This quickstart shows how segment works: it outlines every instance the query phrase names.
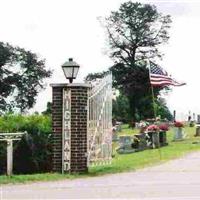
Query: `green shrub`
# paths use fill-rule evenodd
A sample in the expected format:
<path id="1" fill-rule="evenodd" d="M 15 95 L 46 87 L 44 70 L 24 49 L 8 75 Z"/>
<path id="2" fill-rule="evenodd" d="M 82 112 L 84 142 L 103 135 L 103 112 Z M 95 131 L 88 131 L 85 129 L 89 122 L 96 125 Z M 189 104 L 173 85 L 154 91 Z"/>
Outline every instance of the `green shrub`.
<path id="1" fill-rule="evenodd" d="M 30 115 L 26 116 L 22 115 L 12 115 L 11 114 L 0 117 L 0 132 L 16 132 L 27 131 L 27 134 L 23 137 L 21 141 L 14 141 L 14 161 L 13 163 L 14 173 L 31 173 L 46 172 L 51 171 L 51 154 L 52 150 L 51 139 L 51 117 L 47 115 Z M 0 174 L 5 173 L 6 165 L 6 145 L 1 142 L 0 145 Z"/>

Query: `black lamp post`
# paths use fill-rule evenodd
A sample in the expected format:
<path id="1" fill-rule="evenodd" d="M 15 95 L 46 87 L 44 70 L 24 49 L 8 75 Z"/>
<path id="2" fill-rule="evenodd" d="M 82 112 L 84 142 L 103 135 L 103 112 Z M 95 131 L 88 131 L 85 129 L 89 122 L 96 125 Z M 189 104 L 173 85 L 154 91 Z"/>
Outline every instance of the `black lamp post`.
<path id="1" fill-rule="evenodd" d="M 69 58 L 69 61 L 65 62 L 62 66 L 62 68 L 66 78 L 69 79 L 69 82 L 72 83 L 74 78 L 75 79 L 76 79 L 79 69 L 80 66 L 75 62 L 74 62 L 72 58 Z"/>

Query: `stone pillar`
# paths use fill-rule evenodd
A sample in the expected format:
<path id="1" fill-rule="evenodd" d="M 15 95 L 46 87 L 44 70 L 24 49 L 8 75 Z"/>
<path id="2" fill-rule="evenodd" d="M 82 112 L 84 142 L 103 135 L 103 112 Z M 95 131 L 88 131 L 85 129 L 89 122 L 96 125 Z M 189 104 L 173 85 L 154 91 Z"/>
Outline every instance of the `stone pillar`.
<path id="1" fill-rule="evenodd" d="M 52 95 L 53 99 L 52 108 L 52 117 L 53 139 L 53 154 L 52 159 L 53 171 L 60 172 L 87 172 L 88 169 L 87 164 L 87 133 L 88 99 L 88 91 L 91 85 L 87 84 L 52 84 L 53 93 Z M 68 97 L 70 99 L 68 102 Z"/>

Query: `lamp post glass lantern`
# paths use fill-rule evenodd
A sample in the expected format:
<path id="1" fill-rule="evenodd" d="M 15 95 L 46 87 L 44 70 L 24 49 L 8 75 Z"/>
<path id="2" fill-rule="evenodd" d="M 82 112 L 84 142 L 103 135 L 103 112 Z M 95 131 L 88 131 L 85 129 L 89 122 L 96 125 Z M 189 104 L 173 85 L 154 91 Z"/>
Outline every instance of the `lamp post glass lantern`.
<path id="1" fill-rule="evenodd" d="M 69 79 L 69 82 L 72 83 L 74 78 L 75 79 L 76 79 L 79 69 L 80 66 L 75 62 L 74 62 L 72 58 L 69 58 L 69 61 L 65 62 L 62 66 L 62 68 L 66 78 Z"/>

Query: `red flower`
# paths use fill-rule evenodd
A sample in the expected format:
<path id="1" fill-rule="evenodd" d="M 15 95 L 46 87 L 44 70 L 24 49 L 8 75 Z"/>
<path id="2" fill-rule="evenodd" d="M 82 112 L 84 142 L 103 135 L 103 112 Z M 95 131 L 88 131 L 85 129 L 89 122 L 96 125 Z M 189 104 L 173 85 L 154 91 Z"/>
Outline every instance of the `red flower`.
<path id="1" fill-rule="evenodd" d="M 146 130 L 149 131 L 158 131 L 159 129 L 160 128 L 156 125 L 152 124 L 153 125 L 149 125 Z"/>
<path id="2" fill-rule="evenodd" d="M 177 127 L 184 127 L 184 124 L 182 122 L 178 121 L 176 121 L 175 123 L 174 121 L 174 126 Z"/>
<path id="3" fill-rule="evenodd" d="M 159 127 L 160 130 L 164 131 L 168 131 L 169 130 L 169 126 L 166 124 L 160 124 Z"/>

